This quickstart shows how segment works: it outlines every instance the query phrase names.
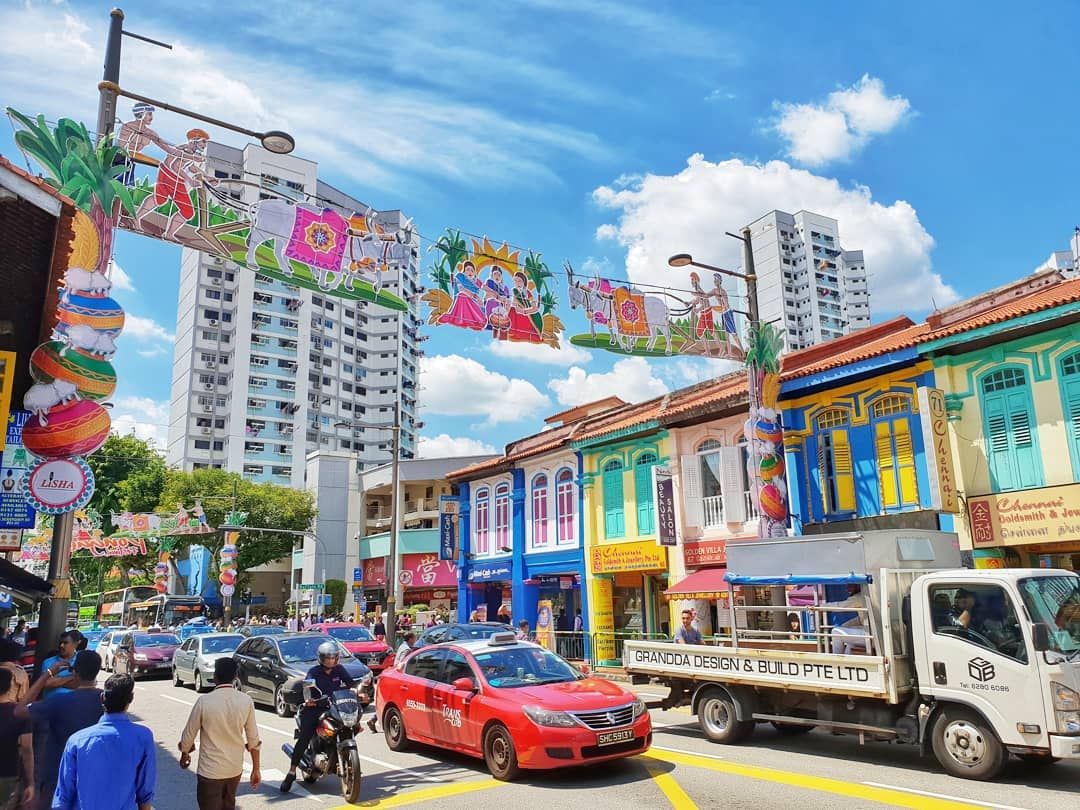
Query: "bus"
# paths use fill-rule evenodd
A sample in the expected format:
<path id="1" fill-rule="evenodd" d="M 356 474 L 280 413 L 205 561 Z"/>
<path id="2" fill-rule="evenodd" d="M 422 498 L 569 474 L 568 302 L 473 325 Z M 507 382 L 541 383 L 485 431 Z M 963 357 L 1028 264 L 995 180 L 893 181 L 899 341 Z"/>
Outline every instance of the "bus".
<path id="1" fill-rule="evenodd" d="M 203 597 L 197 596 L 166 594 L 156 594 L 148 599 L 129 605 L 125 614 L 125 626 L 135 625 L 140 628 L 159 627 L 164 629 L 177 624 L 182 624 L 187 620 L 205 615 L 205 603 Z"/>
<path id="2" fill-rule="evenodd" d="M 78 600 L 69 602 L 69 624 L 71 620 L 72 605 L 75 605 L 76 624 L 72 625 L 79 627 L 88 626 L 99 621 L 101 593 L 92 593 L 88 594 L 80 594 Z"/>
<path id="3" fill-rule="evenodd" d="M 128 625 L 124 620 L 131 605 L 153 597 L 157 592 L 154 586 L 131 586 L 101 593 L 99 600 L 97 620 L 101 625 L 110 626 Z"/>

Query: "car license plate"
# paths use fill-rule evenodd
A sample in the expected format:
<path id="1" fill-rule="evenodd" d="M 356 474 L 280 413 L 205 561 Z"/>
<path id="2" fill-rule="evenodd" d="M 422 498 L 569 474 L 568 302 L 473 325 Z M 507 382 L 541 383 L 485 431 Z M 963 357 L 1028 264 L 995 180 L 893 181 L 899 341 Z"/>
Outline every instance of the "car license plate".
<path id="1" fill-rule="evenodd" d="M 634 733 L 633 729 L 624 729 L 622 730 L 600 733 L 597 736 L 597 747 L 603 747 L 633 740 L 634 738 Z"/>
<path id="2" fill-rule="evenodd" d="M 156 668 L 160 669 L 172 667 L 170 662 L 160 662 L 155 664 Z"/>

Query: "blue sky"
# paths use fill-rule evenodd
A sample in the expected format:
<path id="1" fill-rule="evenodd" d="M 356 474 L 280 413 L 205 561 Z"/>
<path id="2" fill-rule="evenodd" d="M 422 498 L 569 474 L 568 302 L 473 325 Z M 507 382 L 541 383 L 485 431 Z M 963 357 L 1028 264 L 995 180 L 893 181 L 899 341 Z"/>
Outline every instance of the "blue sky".
<path id="1" fill-rule="evenodd" d="M 723 235 L 770 209 L 810 209 L 839 219 L 844 246 L 865 249 L 875 321 L 903 311 L 913 316 L 1029 272 L 1068 240 L 1080 217 L 1074 202 L 1080 168 L 1075 148 L 1080 112 L 1075 100 L 1080 54 L 1074 46 L 1080 11 L 1070 2 L 1042 2 L 1018 15 L 1015 4 L 988 2 L 878 4 L 818 3 L 624 2 L 597 0 L 394 4 L 374 13 L 369 3 L 226 3 L 189 0 L 128 5 L 128 29 L 174 43 L 173 52 L 125 39 L 122 85 L 255 128 L 283 128 L 296 135 L 298 155 L 320 162 L 322 177 L 379 209 L 403 208 L 432 240 L 448 226 L 542 252 L 553 270 L 564 262 L 639 281 L 686 287 L 686 274 L 665 268 L 665 256 L 683 250 L 709 262 L 736 267 L 739 244 Z M 627 359 L 606 353 L 494 348 L 483 337 L 430 327 L 420 395 L 428 454 L 487 449 L 538 429 L 545 415 L 610 392 L 638 400 L 727 369 L 708 361 Z M 93 123 L 110 4 L 96 2 L 8 3 L 0 8 L 0 102 L 53 119 L 66 115 Z M 121 380 L 113 415 L 119 428 L 164 437 L 180 249 L 122 234 L 115 255 L 128 280 L 115 291 L 130 317 L 115 363 Z M 584 328 L 563 295 L 568 335 Z M 179 134 L 184 123 L 161 113 L 159 131 Z M 0 132 L 0 152 L 17 159 L 7 130 Z"/>

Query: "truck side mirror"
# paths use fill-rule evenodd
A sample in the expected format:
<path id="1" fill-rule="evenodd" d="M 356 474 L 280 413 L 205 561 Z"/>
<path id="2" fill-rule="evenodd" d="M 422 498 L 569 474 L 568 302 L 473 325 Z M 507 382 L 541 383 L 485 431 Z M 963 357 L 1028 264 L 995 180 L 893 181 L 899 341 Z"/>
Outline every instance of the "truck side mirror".
<path id="1" fill-rule="evenodd" d="M 1034 623 L 1032 627 L 1033 631 L 1033 641 L 1035 652 L 1045 652 L 1051 648 L 1051 638 L 1050 629 L 1046 623 Z"/>

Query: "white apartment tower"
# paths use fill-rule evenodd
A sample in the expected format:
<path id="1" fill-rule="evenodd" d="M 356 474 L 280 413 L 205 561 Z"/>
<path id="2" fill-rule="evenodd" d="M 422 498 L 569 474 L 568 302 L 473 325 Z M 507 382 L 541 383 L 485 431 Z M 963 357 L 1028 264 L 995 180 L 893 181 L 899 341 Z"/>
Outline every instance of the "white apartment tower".
<path id="1" fill-rule="evenodd" d="M 797 350 L 843 335 L 871 324 L 865 264 L 862 250 L 845 250 L 841 247 L 837 220 L 802 210 L 794 214 L 773 210 L 750 224 L 758 288 L 760 317 L 765 322 L 775 323 L 784 333 L 786 351 Z"/>
<path id="2" fill-rule="evenodd" d="M 390 430 L 359 427 L 356 422 L 390 426 L 400 402 L 402 458 L 414 458 L 417 438 L 416 391 L 420 356 L 417 305 L 419 250 L 414 242 L 410 266 L 392 275 L 385 287 L 409 302 L 409 313 L 399 313 L 368 302 L 344 300 L 276 281 L 229 261 L 187 249 L 183 249 L 172 379 L 167 461 L 186 470 L 210 467 L 241 473 L 248 479 L 304 488 L 307 453 L 318 450 L 355 454 L 362 469 L 389 461 L 392 436 Z M 247 205 L 268 196 L 316 199 L 316 204 L 363 212 L 368 207 L 319 180 L 316 163 L 287 155 L 276 155 L 254 145 L 239 149 L 212 143 L 208 147 L 207 170 L 233 198 Z M 391 230 L 404 218 L 399 210 L 379 213 L 376 221 Z"/>

